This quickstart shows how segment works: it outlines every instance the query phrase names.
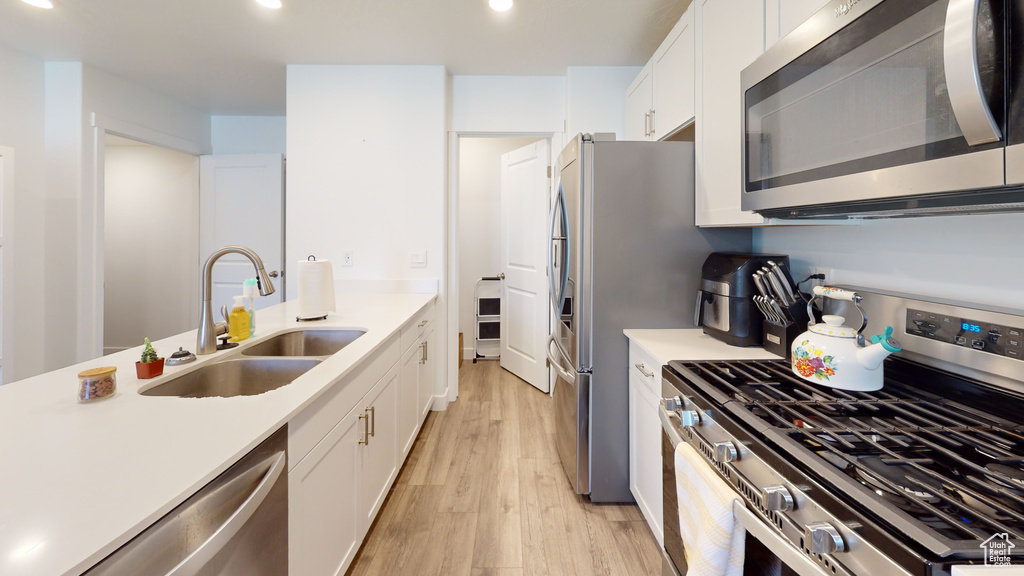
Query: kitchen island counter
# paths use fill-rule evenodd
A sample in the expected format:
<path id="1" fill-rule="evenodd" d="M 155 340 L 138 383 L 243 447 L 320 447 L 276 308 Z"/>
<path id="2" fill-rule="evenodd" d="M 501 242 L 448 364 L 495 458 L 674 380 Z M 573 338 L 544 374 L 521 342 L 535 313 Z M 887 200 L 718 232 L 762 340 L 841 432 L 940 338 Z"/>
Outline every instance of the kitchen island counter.
<path id="1" fill-rule="evenodd" d="M 338 294 L 338 311 L 323 321 L 296 323 L 296 302 L 289 302 L 257 311 L 257 335 L 233 349 L 202 356 L 194 363 L 166 367 L 163 375 L 152 380 L 137 380 L 134 365 L 141 352 L 141 346 L 0 387 L 0 495 L 0 575 L 56 576 L 81 574 L 194 493 L 299 413 L 381 347 L 436 298 L 436 294 Z M 255 396 L 199 398 L 151 397 L 138 395 L 140 389 L 229 356 L 284 330 L 355 327 L 366 333 L 286 386 Z M 113 397 L 86 404 L 77 402 L 78 371 L 101 366 L 117 366 L 117 394 Z M 196 350 L 195 330 L 153 342 L 159 354 L 166 357 L 180 348 Z"/>

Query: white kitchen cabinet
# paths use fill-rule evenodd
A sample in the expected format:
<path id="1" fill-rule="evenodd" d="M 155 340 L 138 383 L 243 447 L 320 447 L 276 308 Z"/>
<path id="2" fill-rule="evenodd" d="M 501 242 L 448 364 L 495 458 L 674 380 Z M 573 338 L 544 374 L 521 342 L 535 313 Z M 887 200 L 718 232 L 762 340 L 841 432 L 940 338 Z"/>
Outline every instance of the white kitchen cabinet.
<path id="1" fill-rule="evenodd" d="M 653 110 L 653 80 L 652 76 L 653 62 L 649 61 L 627 89 L 626 108 L 626 125 L 625 136 L 626 140 L 638 141 L 651 140 L 650 117 Z"/>
<path id="2" fill-rule="evenodd" d="M 289 474 L 289 574 L 316 574 L 333 576 L 344 574 L 354 557 L 364 536 L 359 520 L 359 451 L 364 434 L 364 413 L 360 406 L 347 414 L 330 432 Z"/>
<path id="3" fill-rule="evenodd" d="M 436 332 L 432 323 L 426 330 L 422 337 L 422 359 L 419 364 L 418 393 L 419 423 L 425 419 L 431 408 L 433 401 L 437 367 L 438 351 Z"/>
<path id="4" fill-rule="evenodd" d="M 828 0 L 766 0 L 765 5 L 765 30 L 766 38 L 765 45 L 767 49 L 828 3 Z"/>
<path id="5" fill-rule="evenodd" d="M 360 446 L 358 467 L 360 468 L 359 505 L 361 532 L 365 534 L 384 501 L 401 465 L 398 449 L 398 365 L 390 370 L 364 399 L 363 411 L 367 416 L 365 424 L 368 429 L 365 444 Z"/>
<path id="6" fill-rule="evenodd" d="M 399 384 L 399 426 L 398 437 L 400 450 L 403 458 L 407 456 L 415 441 L 419 429 L 418 422 L 418 385 L 421 354 L 421 348 L 417 346 L 412 346 L 403 353 L 400 365 Z"/>
<path id="7" fill-rule="evenodd" d="M 691 122 L 695 115 L 695 97 L 694 93 L 695 59 L 694 8 L 691 4 L 656 51 L 652 59 L 653 67 L 652 75 L 653 79 L 652 140 L 663 139 Z"/>
<path id="8" fill-rule="evenodd" d="M 691 122 L 694 116 L 694 74 L 695 64 L 694 41 L 694 10 L 691 4 L 632 83 L 627 90 L 626 123 L 626 140 L 657 140 L 664 139 Z"/>
<path id="9" fill-rule="evenodd" d="M 660 545 L 663 546 L 663 492 L 662 481 L 661 426 L 658 413 L 661 394 L 661 363 L 631 342 L 629 359 L 629 453 L 630 489 L 638 506 Z"/>
<path id="10" fill-rule="evenodd" d="M 764 225 L 765 219 L 757 214 L 741 211 L 742 177 L 742 115 L 740 85 L 740 72 L 764 51 L 764 0 L 695 0 L 696 68 L 696 117 L 695 142 L 696 164 L 695 215 L 696 224 L 702 226 Z"/>

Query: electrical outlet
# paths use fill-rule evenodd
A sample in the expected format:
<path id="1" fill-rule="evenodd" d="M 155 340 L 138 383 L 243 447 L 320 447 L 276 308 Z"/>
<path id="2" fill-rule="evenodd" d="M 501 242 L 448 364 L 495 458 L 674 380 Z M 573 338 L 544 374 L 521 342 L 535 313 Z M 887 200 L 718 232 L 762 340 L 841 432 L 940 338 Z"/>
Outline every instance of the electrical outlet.
<path id="1" fill-rule="evenodd" d="M 817 285 L 834 285 L 836 282 L 835 273 L 833 268 L 825 266 L 812 266 L 812 274 L 820 274 L 824 275 L 824 280 L 816 280 Z"/>
<path id="2" fill-rule="evenodd" d="M 349 267 L 353 266 L 354 252 L 353 250 L 344 250 L 342 257 L 342 266 Z"/>

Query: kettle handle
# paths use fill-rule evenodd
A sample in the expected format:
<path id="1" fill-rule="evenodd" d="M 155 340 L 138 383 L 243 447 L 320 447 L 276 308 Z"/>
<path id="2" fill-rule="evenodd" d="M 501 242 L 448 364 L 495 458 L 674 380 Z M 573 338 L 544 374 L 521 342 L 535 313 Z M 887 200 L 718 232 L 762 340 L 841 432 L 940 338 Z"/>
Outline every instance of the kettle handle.
<path id="1" fill-rule="evenodd" d="M 815 297 L 830 298 L 852 302 L 862 316 L 862 321 L 860 326 L 857 331 L 858 335 L 858 342 L 863 341 L 862 333 L 868 324 L 868 319 L 864 310 L 859 304 L 864 298 L 855 292 L 828 286 L 814 286 L 812 290 L 813 296 L 808 302 L 807 307 L 809 322 L 808 327 L 815 325 L 813 310 L 813 304 Z"/>

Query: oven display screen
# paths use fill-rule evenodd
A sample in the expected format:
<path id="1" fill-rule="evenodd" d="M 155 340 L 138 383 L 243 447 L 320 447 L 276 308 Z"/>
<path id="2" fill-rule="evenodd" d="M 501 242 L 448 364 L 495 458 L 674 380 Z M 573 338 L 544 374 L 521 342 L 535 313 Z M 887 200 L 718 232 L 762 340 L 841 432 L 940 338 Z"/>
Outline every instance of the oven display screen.
<path id="1" fill-rule="evenodd" d="M 966 332 L 979 333 L 981 332 L 981 328 L 978 324 L 974 324 L 964 321 L 961 325 L 961 329 Z"/>
<path id="2" fill-rule="evenodd" d="M 906 334 L 926 338 L 988 353 L 1024 361 L 1024 327 L 1008 326 L 960 316 L 950 316 L 939 313 L 907 308 Z"/>

